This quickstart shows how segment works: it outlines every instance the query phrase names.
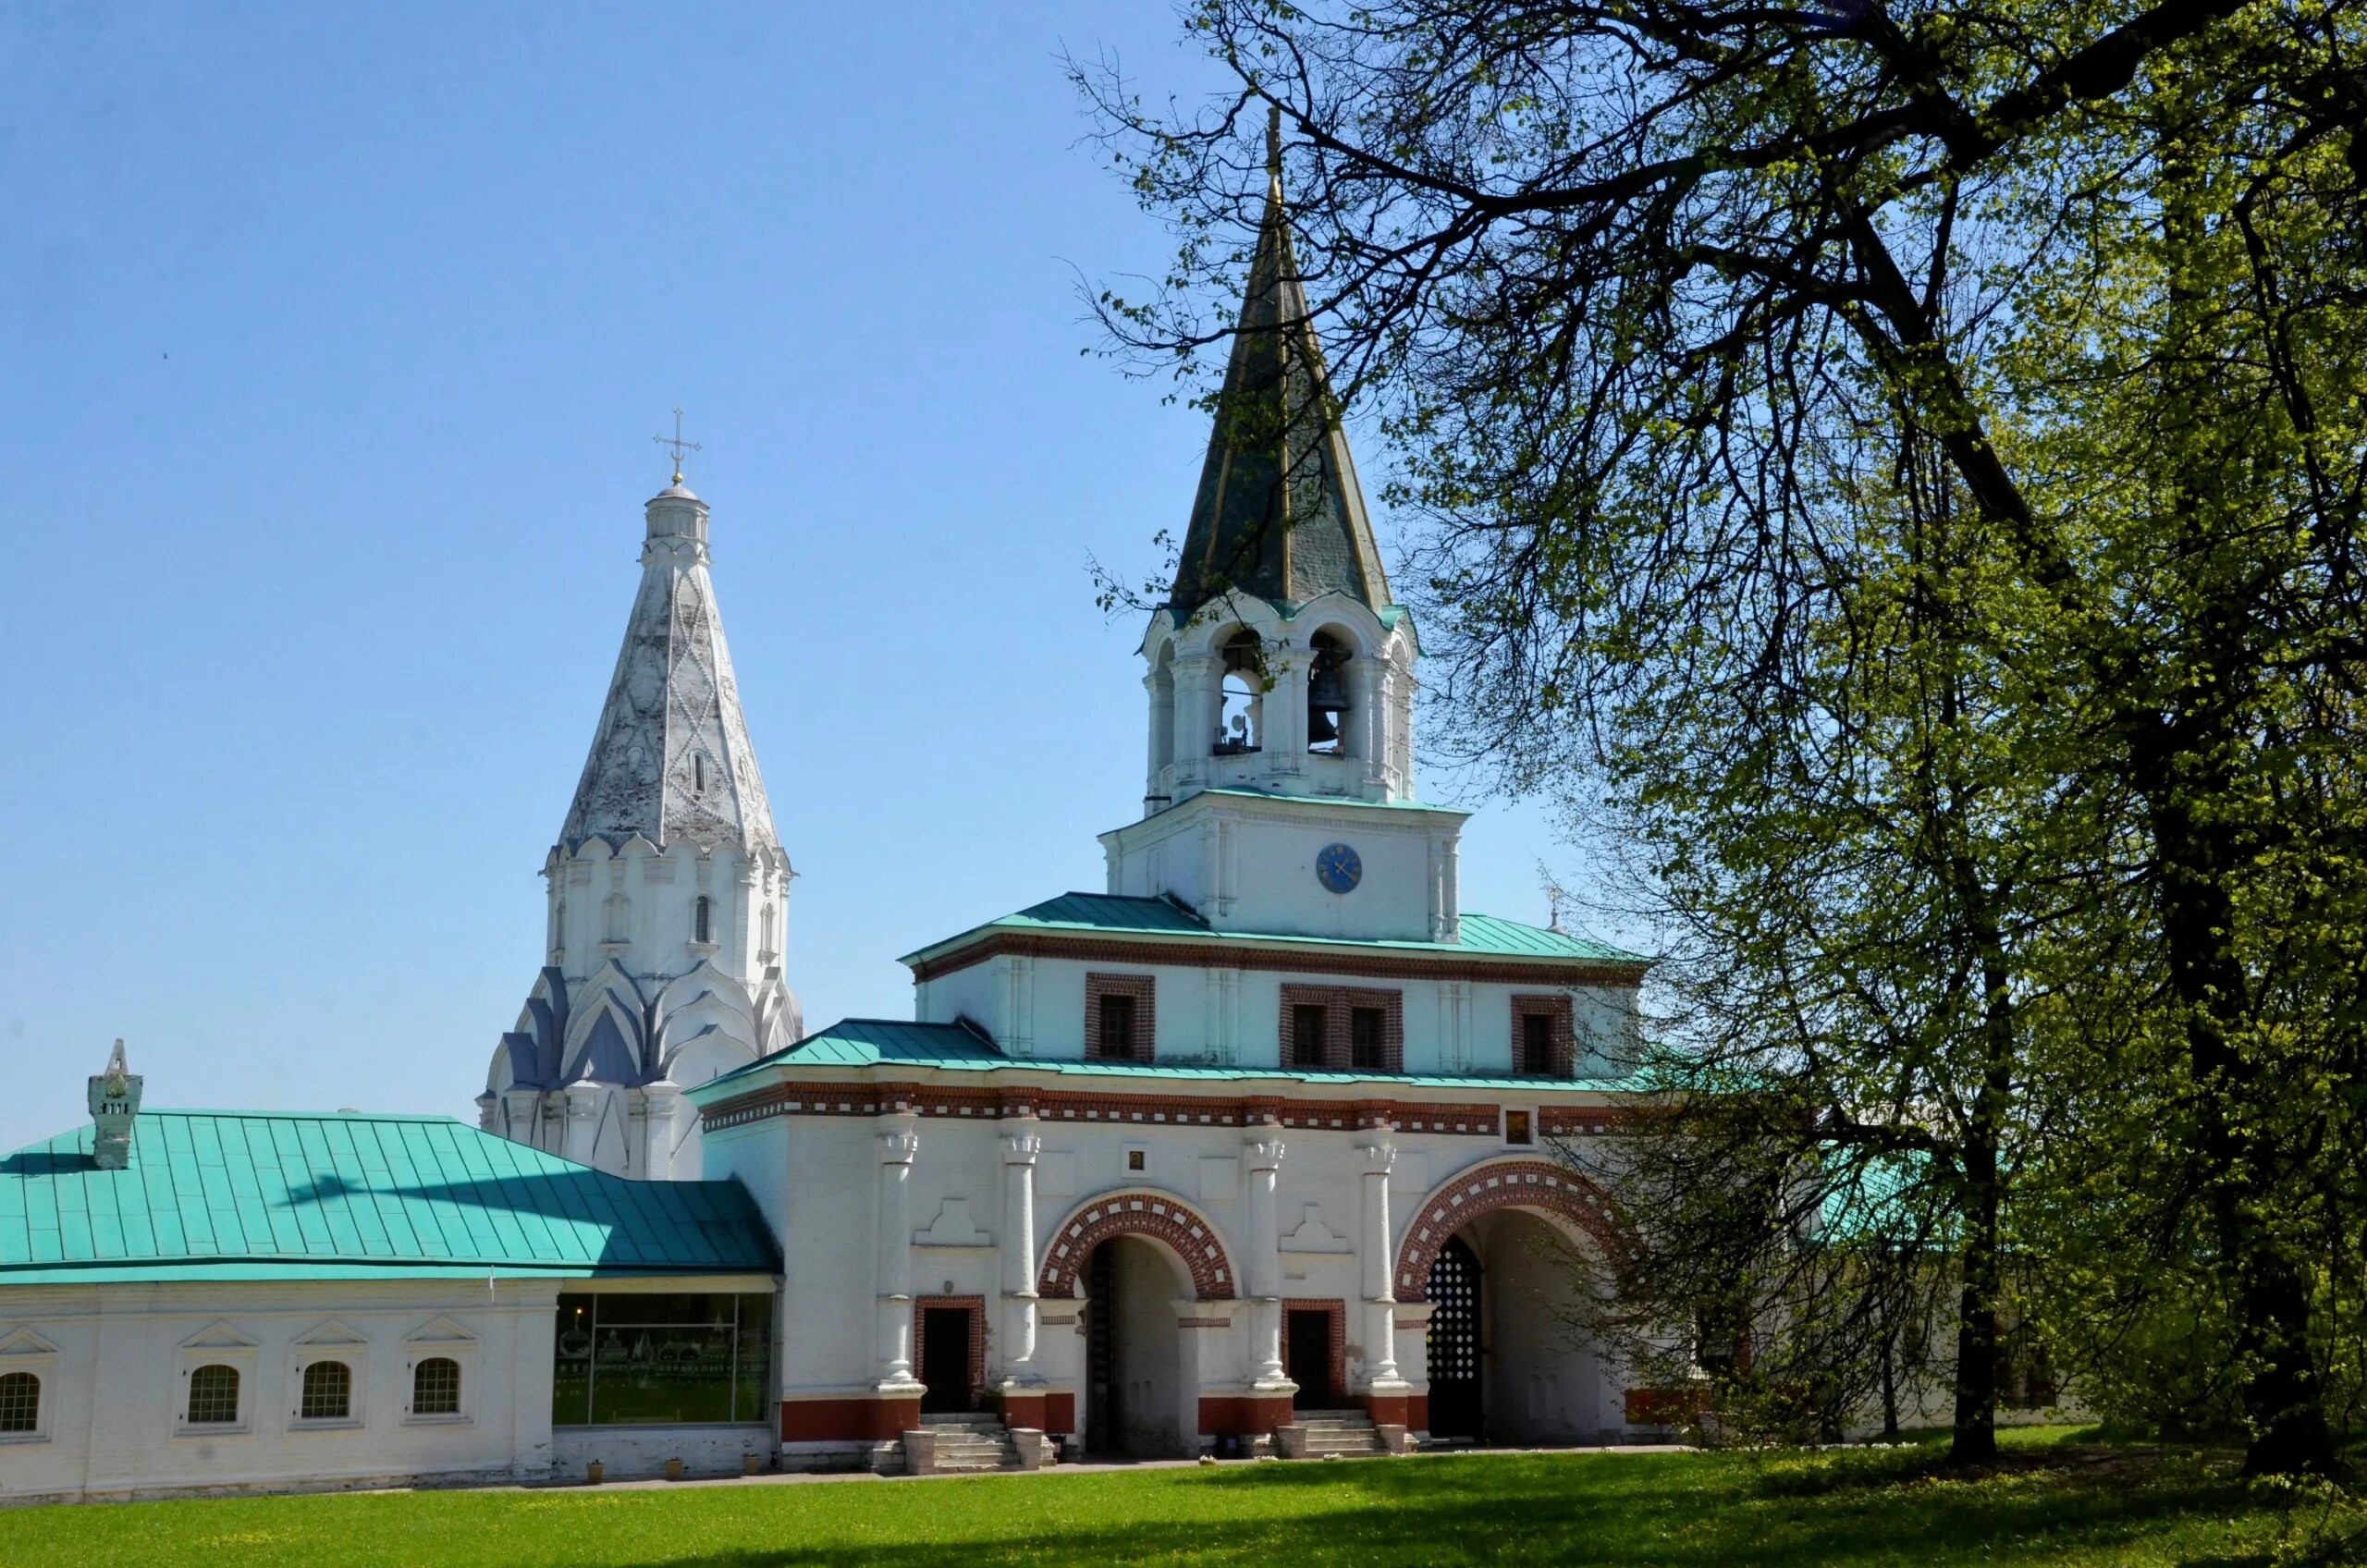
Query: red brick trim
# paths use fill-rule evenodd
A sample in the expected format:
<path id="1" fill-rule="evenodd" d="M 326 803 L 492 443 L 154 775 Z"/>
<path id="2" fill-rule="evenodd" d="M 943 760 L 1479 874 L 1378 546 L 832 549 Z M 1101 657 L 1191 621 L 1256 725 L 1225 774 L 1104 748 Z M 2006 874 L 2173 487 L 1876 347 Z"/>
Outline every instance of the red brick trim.
<path id="1" fill-rule="evenodd" d="M 964 948 L 910 964 L 916 983 L 940 977 L 1006 954 L 1083 962 L 1335 974 L 1359 979 L 1450 981 L 1469 983 L 1627 988 L 1638 986 L 1648 963 L 1543 962 L 1533 963 L 1442 954 L 1294 950 L 1222 944 L 1129 939 L 1107 934 L 1081 939 L 1030 933 L 993 933 Z"/>
<path id="2" fill-rule="evenodd" d="M 1404 1420 L 1409 1431 L 1427 1434 L 1429 1430 L 1429 1397 L 1427 1393 L 1415 1393 L 1407 1396 Z"/>
<path id="3" fill-rule="evenodd" d="M 1315 1299 L 1285 1298 L 1282 1304 L 1284 1329 L 1282 1347 L 1286 1359 L 1289 1346 L 1288 1316 L 1293 1311 L 1323 1312 L 1329 1318 L 1328 1349 L 1328 1368 L 1331 1391 L 1334 1398 L 1343 1402 L 1349 1399 L 1345 1368 L 1346 1322 L 1344 1302 L 1339 1299 Z"/>
<path id="4" fill-rule="evenodd" d="M 919 1397 L 868 1398 L 858 1396 L 827 1396 L 808 1399 L 785 1399 L 781 1403 L 780 1434 L 782 1441 L 889 1441 L 920 1426 Z"/>
<path id="5" fill-rule="evenodd" d="M 1552 1020 L 1552 1034 L 1551 1078 L 1567 1079 L 1575 1076 L 1576 1039 L 1573 998 L 1566 994 L 1516 994 L 1510 998 L 1512 1051 L 1511 1067 L 1513 1074 L 1525 1076 L 1525 1021 L 1528 1016 L 1544 1015 Z"/>
<path id="6" fill-rule="evenodd" d="M 1198 1400 L 1197 1434 L 1208 1436 L 1247 1436 L 1269 1434 L 1290 1421 L 1292 1413 L 1288 1395 L 1232 1396 L 1203 1396 Z"/>
<path id="7" fill-rule="evenodd" d="M 1407 1394 L 1377 1394 L 1367 1391 L 1355 1397 L 1375 1425 L 1392 1424 L 1404 1426 L 1409 1431 L 1416 1430 L 1409 1418 L 1411 1405 L 1415 1396 Z"/>
<path id="8" fill-rule="evenodd" d="M 1076 1397 L 1073 1391 L 1057 1391 L 1046 1394 L 1044 1403 L 1044 1430 L 1054 1435 L 1072 1435 L 1077 1430 L 1075 1409 Z"/>
<path id="9" fill-rule="evenodd" d="M 926 1337 L 923 1332 L 924 1310 L 930 1308 L 967 1310 L 970 1318 L 968 1364 L 964 1371 L 967 1391 L 974 1402 L 984 1390 L 986 1371 L 987 1317 L 983 1295 L 952 1296 L 930 1295 L 914 1297 L 913 1312 L 913 1376 L 926 1385 L 930 1379 L 924 1363 Z"/>
<path id="10" fill-rule="evenodd" d="M 1052 1232 L 1039 1275 L 1038 1294 L 1043 1299 L 1074 1299 L 1079 1270 L 1091 1251 L 1103 1241 L 1124 1235 L 1144 1235 L 1164 1243 L 1183 1260 L 1190 1272 L 1197 1300 L 1233 1300 L 1237 1278 L 1214 1225 L 1188 1206 L 1166 1193 L 1136 1190 L 1114 1193 L 1082 1203 Z"/>
<path id="11" fill-rule="evenodd" d="M 1156 1060 L 1156 976 L 1090 972 L 1085 976 L 1084 1035 L 1086 1060 L 1117 1060 L 1147 1062 Z M 1101 1037 L 1103 996 L 1123 995 L 1134 998 L 1134 1043 L 1132 1054 L 1113 1056 L 1107 1051 Z"/>
<path id="12" fill-rule="evenodd" d="M 1576 1223 L 1606 1248 L 1620 1244 L 1603 1196 L 1594 1184 L 1561 1165 L 1531 1158 L 1490 1161 L 1460 1171 L 1440 1185 L 1417 1210 L 1399 1247 L 1395 1293 L 1399 1302 L 1425 1302 L 1430 1268 L 1449 1238 L 1478 1217 L 1507 1208 L 1542 1209 Z"/>
<path id="13" fill-rule="evenodd" d="M 1455 1103 L 1377 1096 L 1354 1100 L 1307 1100 L 1265 1096 L 1225 1097 L 994 1089 L 948 1089 L 905 1082 L 786 1082 L 705 1108 L 702 1122 L 710 1130 L 741 1125 L 776 1116 L 876 1116 L 910 1113 L 926 1118 L 986 1121 L 1029 1116 L 1058 1121 L 1244 1127 L 1271 1121 L 1286 1128 L 1356 1130 L 1385 1122 L 1402 1131 L 1497 1138 L 1501 1126 L 1501 1107 L 1494 1103 Z M 1634 1112 L 1622 1106 L 1539 1107 L 1540 1130 L 1546 1136 L 1616 1133 Z M 1550 1081 L 1539 1079 L 1539 1092 L 1551 1091 Z"/>
<path id="14" fill-rule="evenodd" d="M 1278 1023 L 1279 1059 L 1289 1067 L 1311 1066 L 1295 1060 L 1294 1010 L 1301 1005 L 1320 1006 L 1326 1010 L 1323 1069 L 1333 1071 L 1353 1071 L 1352 1014 L 1358 1008 L 1380 1010 L 1384 1014 L 1380 1064 L 1366 1071 L 1402 1072 L 1404 1053 L 1403 992 L 1390 989 L 1287 984 L 1281 986 Z"/>

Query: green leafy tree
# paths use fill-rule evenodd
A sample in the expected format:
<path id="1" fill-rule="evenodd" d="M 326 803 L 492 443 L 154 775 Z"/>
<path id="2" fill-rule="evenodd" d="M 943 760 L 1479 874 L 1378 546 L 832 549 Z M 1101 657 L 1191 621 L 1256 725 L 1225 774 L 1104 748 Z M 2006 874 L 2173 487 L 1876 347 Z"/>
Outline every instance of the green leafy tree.
<path id="1" fill-rule="evenodd" d="M 1101 298 L 1117 342 L 1166 364 L 1234 331 L 1197 312 L 1233 281 L 1267 192 L 1252 130 L 1282 111 L 1307 293 L 1344 396 L 1377 409 L 1401 463 L 1392 499 L 1429 523 L 1425 558 L 1463 743 L 1518 786 L 1586 778 L 1617 822 L 1672 829 L 1651 842 L 1670 913 L 1686 914 L 1697 864 L 1720 932 L 1748 928 L 1753 895 L 1793 934 L 1834 910 L 1870 920 L 1894 897 L 1931 944 L 1865 970 L 1912 993 L 1898 1017 L 1943 1046 L 1921 1058 L 1962 1112 L 1888 1118 L 1948 1130 L 1968 1329 L 1977 1336 L 1996 1272 L 1976 1143 L 2005 1156 L 2033 1128 L 2050 1134 L 2034 1169 L 2143 1206 L 2099 1223 L 2067 1200 L 2032 1210 L 2129 1307 L 2177 1301 L 2211 1324 L 2257 1471 L 2328 1467 L 2337 1256 L 2356 1255 L 2360 1011 L 2357 736 L 2367 332 L 2367 86 L 2355 3 L 1768 6 L 1626 0 L 1300 7 L 1264 0 L 1205 0 L 1184 18 L 1240 85 L 1208 106 L 1147 108 L 1112 68 L 1079 66 L 1113 147 L 1184 239 L 1175 272 L 1151 299 Z M 1943 807 L 1893 893 L 1826 877 L 1818 909 L 1784 909 L 1784 852 L 1860 855 L 1896 836 L 1918 774 Z M 2100 1147 L 2104 1098 L 2017 1109 L 2017 1088 L 2080 1049 L 2105 1053 L 2157 1121 L 2139 1149 Z M 1884 506 L 1846 481 L 1928 453 L 1945 508 Z M 1637 745 L 1655 707 L 1669 715 L 1683 782 L 1658 793 Z M 1866 697 L 1883 711 L 1855 750 L 1818 751 L 1835 702 Z M 1817 662 L 1884 646 L 1922 673 L 1870 686 Z M 1721 705 L 1759 721 L 1718 774 Z M 2140 1216 L 2148 1269 L 2095 1232 Z M 1843 973 L 1859 933 L 1839 930 L 1815 980 Z M 1981 1423 L 1959 1413 L 1959 1452 L 1977 1458 Z M 1896 1045 L 1867 1008 L 1863 1053 Z M 1918 555 L 1944 514 L 1946 563 Z M 1752 959 L 1751 983 L 1784 973 L 1773 953 Z M 1917 623 L 1871 631 L 1901 605 Z"/>

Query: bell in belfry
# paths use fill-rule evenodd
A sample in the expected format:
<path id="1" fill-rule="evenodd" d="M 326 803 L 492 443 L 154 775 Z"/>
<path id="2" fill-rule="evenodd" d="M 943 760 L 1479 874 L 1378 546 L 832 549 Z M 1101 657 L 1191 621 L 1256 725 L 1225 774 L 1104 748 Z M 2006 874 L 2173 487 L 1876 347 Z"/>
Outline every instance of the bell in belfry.
<path id="1" fill-rule="evenodd" d="M 141 1102 L 143 1079 L 129 1072 L 123 1039 L 117 1039 L 104 1072 L 89 1079 L 88 1106 L 94 1123 L 93 1158 L 98 1169 L 121 1170 L 129 1166 L 135 1121 Z"/>

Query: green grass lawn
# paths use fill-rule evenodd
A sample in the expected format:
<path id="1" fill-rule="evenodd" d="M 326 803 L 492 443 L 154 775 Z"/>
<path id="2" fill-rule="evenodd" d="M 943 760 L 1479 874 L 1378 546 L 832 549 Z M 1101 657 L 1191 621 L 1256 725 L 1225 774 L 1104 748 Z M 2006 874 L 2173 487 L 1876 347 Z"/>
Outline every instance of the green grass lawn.
<path id="1" fill-rule="evenodd" d="M 153 1568 L 158 1563 L 678 1565 L 682 1568 L 864 1563 L 978 1565 L 1127 1562 L 1291 1568 L 1395 1563 L 1917 1565 L 1993 1563 L 2264 1565 L 2280 1539 L 2318 1514 L 2280 1509 L 2277 1496 L 2232 1479 L 2225 1456 L 2086 1446 L 2054 1435 L 2019 1434 L 2007 1464 L 1978 1479 L 1947 1476 L 1932 1449 L 1818 1455 L 1649 1454 L 1484 1455 L 877 1483 L 345 1495 L 0 1510 L 0 1565 Z"/>

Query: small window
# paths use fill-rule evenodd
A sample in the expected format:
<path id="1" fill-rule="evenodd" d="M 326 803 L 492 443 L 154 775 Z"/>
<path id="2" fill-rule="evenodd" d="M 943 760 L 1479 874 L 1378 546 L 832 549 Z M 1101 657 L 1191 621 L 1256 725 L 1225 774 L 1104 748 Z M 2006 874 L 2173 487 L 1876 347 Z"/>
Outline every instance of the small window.
<path id="1" fill-rule="evenodd" d="M 1328 1032 L 1328 1010 L 1321 1005 L 1302 1004 L 1293 1007 L 1292 1066 L 1318 1068 L 1324 1066 L 1326 1035 Z"/>
<path id="2" fill-rule="evenodd" d="M 1504 1113 L 1504 1143 L 1515 1145 L 1531 1145 L 1534 1141 L 1530 1113 L 1527 1110 L 1507 1109 Z"/>
<path id="3" fill-rule="evenodd" d="M 1147 1151 L 1140 1149 L 1127 1150 L 1127 1168 L 1130 1172 L 1141 1172 L 1147 1170 Z"/>
<path id="4" fill-rule="evenodd" d="M 411 1413 L 415 1416 L 436 1415 L 457 1415 L 460 1409 L 460 1369 L 457 1361 L 448 1357 L 431 1357 L 419 1363 L 414 1369 Z"/>
<path id="5" fill-rule="evenodd" d="M 338 1420 L 350 1418 L 351 1411 L 351 1370 L 346 1363 L 333 1359 L 310 1363 L 303 1370 L 299 1412 L 300 1420 Z"/>
<path id="6" fill-rule="evenodd" d="M 706 895 L 700 895 L 694 901 L 694 940 L 700 943 L 708 943 L 712 941 L 712 901 Z"/>
<path id="7" fill-rule="evenodd" d="M 208 1364 L 195 1368 L 190 1375 L 186 1420 L 189 1425 L 234 1425 L 239 1421 L 239 1373 L 235 1367 L 219 1364 Z"/>
<path id="8" fill-rule="evenodd" d="M 1550 1013 L 1531 1011 L 1521 1016 L 1521 1072 L 1532 1075 L 1552 1075 L 1555 1071 L 1555 1020 Z"/>
<path id="9" fill-rule="evenodd" d="M 1105 993 L 1098 998 L 1101 1057 L 1130 1060 L 1137 1056 L 1135 1035 L 1135 999 L 1132 995 Z"/>
<path id="10" fill-rule="evenodd" d="M 1385 1058 L 1386 1013 L 1382 1008 L 1356 1007 L 1351 1011 L 1351 1058 L 1353 1066 L 1359 1070 L 1382 1071 L 1388 1066 Z"/>
<path id="11" fill-rule="evenodd" d="M 1212 747 L 1212 755 L 1222 756 L 1254 753 L 1261 750 L 1263 703 L 1268 684 L 1262 645 L 1256 633 L 1245 629 L 1236 631 L 1222 647 L 1221 705 L 1220 727 Z"/>
<path id="12" fill-rule="evenodd" d="M 28 1371 L 0 1375 L 0 1434 L 26 1434 L 39 1431 L 41 1385 L 39 1378 Z"/>

